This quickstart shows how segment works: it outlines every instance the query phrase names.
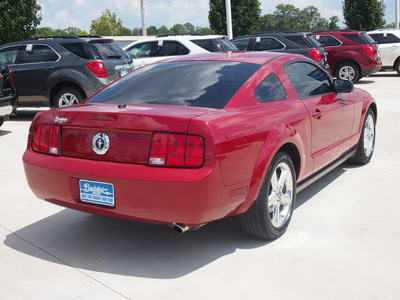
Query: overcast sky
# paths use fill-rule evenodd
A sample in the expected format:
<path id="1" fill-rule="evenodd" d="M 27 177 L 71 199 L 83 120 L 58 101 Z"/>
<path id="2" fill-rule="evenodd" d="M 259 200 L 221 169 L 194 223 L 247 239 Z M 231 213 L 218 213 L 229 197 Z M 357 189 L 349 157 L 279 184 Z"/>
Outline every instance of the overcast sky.
<path id="1" fill-rule="evenodd" d="M 60 0 L 36 0 L 41 5 L 42 21 L 39 27 L 50 27 L 54 29 L 64 29 L 68 27 L 77 27 L 88 32 L 90 29 L 91 21 L 100 17 L 102 11 L 108 8 L 117 15 L 117 18 L 122 20 L 123 26 L 132 29 L 136 27 L 141 27 L 140 0 L 118 0 L 114 1 L 106 0 L 72 0 L 68 1 Z M 157 27 L 165 25 L 169 28 L 178 22 L 182 24 L 189 22 L 195 26 L 208 27 L 209 25 L 208 20 L 209 0 L 144 0 L 146 17 L 146 28 L 153 25 Z M 282 3 L 287 4 L 291 4 L 301 9 L 311 5 L 315 6 L 324 18 L 328 19 L 332 16 L 337 15 L 342 23 L 338 24 L 341 26 L 343 21 L 342 8 L 342 0 L 288 0 L 283 2 L 282 0 L 260 0 L 263 15 L 274 12 L 277 5 Z M 386 8 L 385 20 L 389 23 L 395 22 L 395 0 L 385 0 Z"/>

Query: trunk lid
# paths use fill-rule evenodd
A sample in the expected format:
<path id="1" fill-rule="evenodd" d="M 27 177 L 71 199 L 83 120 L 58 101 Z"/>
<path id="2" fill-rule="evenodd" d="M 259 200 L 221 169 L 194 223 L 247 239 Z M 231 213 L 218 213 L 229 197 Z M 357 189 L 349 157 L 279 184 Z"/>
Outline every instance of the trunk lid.
<path id="1" fill-rule="evenodd" d="M 40 115 L 35 119 L 34 124 L 60 124 L 62 128 L 62 155 L 72 157 L 96 160 L 128 163 L 147 164 L 154 131 L 163 132 L 186 133 L 190 119 L 210 112 L 215 109 L 192 107 L 181 107 L 161 105 L 138 105 L 132 104 L 128 105 L 108 104 L 85 104 L 52 110 Z M 109 138 L 109 150 L 104 154 L 97 154 L 94 149 L 95 135 L 104 134 Z"/>

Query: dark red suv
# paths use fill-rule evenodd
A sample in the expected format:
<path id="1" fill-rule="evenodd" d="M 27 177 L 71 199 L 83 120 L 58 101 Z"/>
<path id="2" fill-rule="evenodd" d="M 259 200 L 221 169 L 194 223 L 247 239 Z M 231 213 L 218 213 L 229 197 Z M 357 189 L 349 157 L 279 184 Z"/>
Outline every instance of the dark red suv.
<path id="1" fill-rule="evenodd" d="M 337 77 L 337 78 L 350 80 L 356 82 L 362 77 L 379 71 L 381 67 L 381 58 L 378 50 L 378 46 L 372 38 L 362 31 L 342 30 L 337 31 L 328 31 L 314 32 L 313 35 L 325 48 L 328 53 L 328 61 L 333 76 Z"/>

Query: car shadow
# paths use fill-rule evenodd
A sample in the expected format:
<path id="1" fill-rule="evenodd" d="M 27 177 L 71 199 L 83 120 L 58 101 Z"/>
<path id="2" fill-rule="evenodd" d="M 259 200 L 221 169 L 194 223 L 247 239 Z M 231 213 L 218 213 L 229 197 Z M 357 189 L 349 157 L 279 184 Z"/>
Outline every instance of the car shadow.
<path id="1" fill-rule="evenodd" d="M 197 230 L 183 234 L 176 233 L 172 228 L 162 225 L 146 225 L 124 220 L 113 219 L 89 214 L 69 209 L 64 209 L 55 214 L 7 235 L 4 244 L 9 247 L 25 254 L 44 260 L 76 268 L 105 273 L 156 279 L 170 279 L 182 277 L 195 271 L 223 257 L 234 253 L 239 249 L 253 249 L 261 247 L 267 247 L 275 241 L 268 241 L 252 238 L 242 232 L 236 217 L 228 218 L 213 222 Z M 296 209 L 298 209 L 311 198 L 347 171 L 340 166 L 298 194 Z M 284 235 L 278 242 L 287 243 L 293 239 L 286 240 Z"/>
<path id="2" fill-rule="evenodd" d="M 13 132 L 6 130 L 2 130 L 0 127 L 0 137 L 7 135 L 11 133 Z"/>

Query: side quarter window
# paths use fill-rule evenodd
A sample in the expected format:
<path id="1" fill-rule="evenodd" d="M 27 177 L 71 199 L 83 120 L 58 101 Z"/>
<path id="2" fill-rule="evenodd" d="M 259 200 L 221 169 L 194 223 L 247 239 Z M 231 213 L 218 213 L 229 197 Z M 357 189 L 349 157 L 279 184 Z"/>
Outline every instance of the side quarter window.
<path id="1" fill-rule="evenodd" d="M 298 95 L 299 99 L 304 99 L 320 95 L 322 95 L 335 92 L 332 86 L 329 75 L 324 71 L 318 67 L 310 63 L 300 61 L 302 62 L 292 62 L 288 63 L 283 67 L 285 71 L 296 91 Z"/>
<path id="2" fill-rule="evenodd" d="M 262 81 L 258 87 L 254 90 L 255 95 L 260 102 L 265 103 L 263 102 L 268 102 L 280 100 L 283 100 L 287 98 L 287 93 L 283 85 L 279 79 L 276 75 L 272 73 Z"/>

